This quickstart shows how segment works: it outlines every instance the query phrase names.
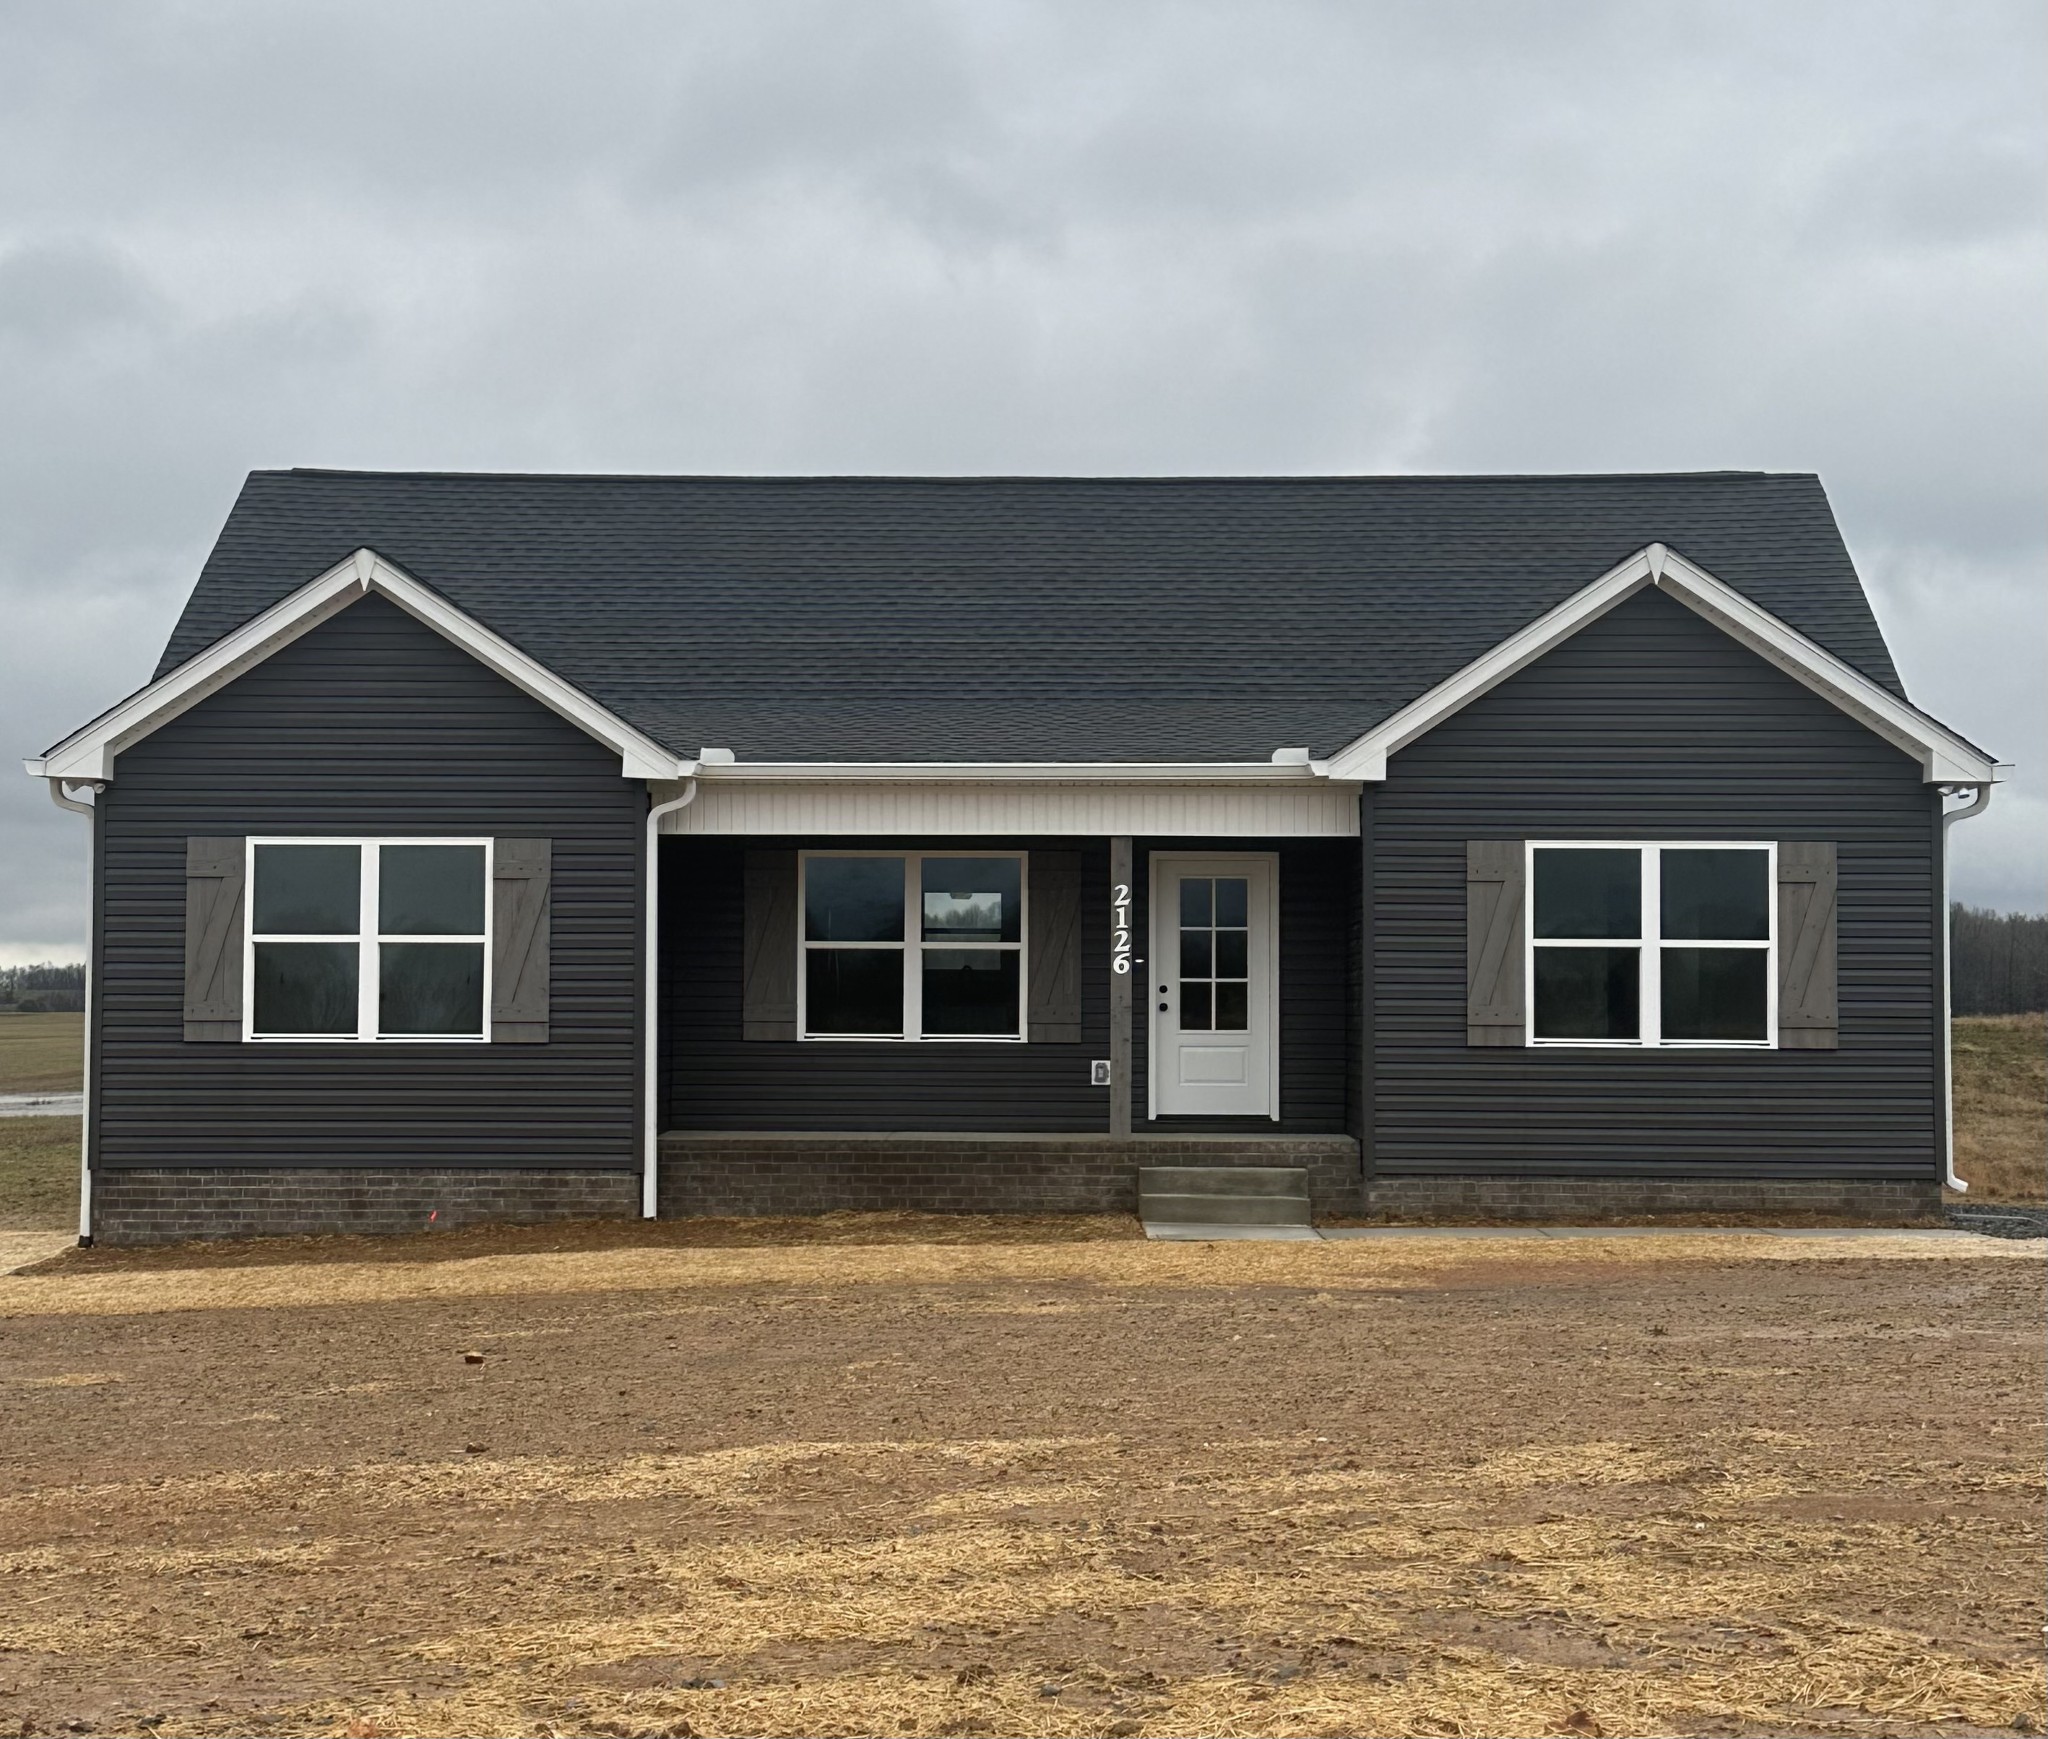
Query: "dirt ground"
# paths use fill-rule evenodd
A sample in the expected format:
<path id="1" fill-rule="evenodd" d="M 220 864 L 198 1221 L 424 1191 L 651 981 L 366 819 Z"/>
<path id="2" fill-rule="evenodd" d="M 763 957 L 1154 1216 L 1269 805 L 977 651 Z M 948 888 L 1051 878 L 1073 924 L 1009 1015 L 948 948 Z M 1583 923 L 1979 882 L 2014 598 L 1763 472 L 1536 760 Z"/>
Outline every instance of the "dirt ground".
<path id="1" fill-rule="evenodd" d="M 1934 1237 L 1820 1245 L 1759 1237 L 1233 1245 L 859 1241 L 483 1254 L 139 1269 L 78 1257 L 0 1284 L 0 1732 L 212 1734 L 1913 1734 L 2041 1731 L 2042 1263 L 2039 1245 Z"/>

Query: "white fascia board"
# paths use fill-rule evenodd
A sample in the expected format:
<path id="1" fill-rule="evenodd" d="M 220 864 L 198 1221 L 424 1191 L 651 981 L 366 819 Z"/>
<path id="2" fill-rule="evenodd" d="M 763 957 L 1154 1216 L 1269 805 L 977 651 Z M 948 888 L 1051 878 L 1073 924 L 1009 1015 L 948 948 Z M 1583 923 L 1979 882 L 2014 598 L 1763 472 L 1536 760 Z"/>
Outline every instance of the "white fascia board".
<path id="1" fill-rule="evenodd" d="M 695 776 L 708 781 L 796 781 L 907 782 L 965 784 L 997 782 L 1163 784 L 1315 783 L 1324 778 L 1323 764 L 1114 762 L 742 762 L 718 763 L 700 762 Z"/>
<path id="2" fill-rule="evenodd" d="M 1383 781 L 1389 757 L 1637 592 L 1655 586 L 1919 761 L 1926 783 L 1988 784 L 2006 777 L 1999 763 L 1732 588 L 1662 544 L 1652 544 L 1543 615 L 1334 755 L 1327 764 L 1331 778 Z"/>
<path id="3" fill-rule="evenodd" d="M 652 779 L 686 778 L 693 766 L 622 720 L 499 635 L 366 548 L 311 581 L 25 765 L 32 776 L 79 782 L 111 780 L 119 753 L 364 596 L 376 592 L 463 649 L 506 680 L 620 755 L 622 777 Z"/>

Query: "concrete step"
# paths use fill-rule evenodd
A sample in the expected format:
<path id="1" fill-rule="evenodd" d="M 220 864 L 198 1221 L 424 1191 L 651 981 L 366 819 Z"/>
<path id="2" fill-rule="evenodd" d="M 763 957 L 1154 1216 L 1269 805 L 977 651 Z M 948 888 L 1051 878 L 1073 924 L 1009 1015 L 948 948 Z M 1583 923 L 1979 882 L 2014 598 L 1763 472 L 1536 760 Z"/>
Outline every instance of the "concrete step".
<path id="1" fill-rule="evenodd" d="M 1310 1225 L 1310 1202 L 1308 1196 L 1242 1195 L 1149 1192 L 1140 1194 L 1140 1218 L 1148 1224 L 1180 1225 L 1305 1226 Z"/>
<path id="2" fill-rule="evenodd" d="M 1308 1195 L 1307 1170 L 1297 1167 L 1153 1165 L 1139 1168 L 1139 1188 L 1141 1193 L 1249 1196 L 1253 1195 L 1304 1196 Z"/>

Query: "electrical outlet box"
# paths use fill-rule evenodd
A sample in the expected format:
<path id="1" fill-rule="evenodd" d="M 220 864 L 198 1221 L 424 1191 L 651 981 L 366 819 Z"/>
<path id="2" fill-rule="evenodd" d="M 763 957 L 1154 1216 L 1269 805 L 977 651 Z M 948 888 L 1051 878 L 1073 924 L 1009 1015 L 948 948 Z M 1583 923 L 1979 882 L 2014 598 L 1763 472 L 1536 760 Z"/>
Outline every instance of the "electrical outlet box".
<path id="1" fill-rule="evenodd" d="M 1090 1082 L 1091 1086 L 1106 1087 L 1112 1085 L 1112 1063 L 1108 1060 L 1094 1060 L 1090 1066 Z"/>

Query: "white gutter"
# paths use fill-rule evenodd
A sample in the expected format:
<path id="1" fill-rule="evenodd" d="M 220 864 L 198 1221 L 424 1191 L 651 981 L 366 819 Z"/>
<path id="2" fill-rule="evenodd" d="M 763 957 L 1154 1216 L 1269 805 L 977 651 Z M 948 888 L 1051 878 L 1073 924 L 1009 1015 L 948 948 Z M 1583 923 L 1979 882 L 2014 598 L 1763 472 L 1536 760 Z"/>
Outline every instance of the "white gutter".
<path id="1" fill-rule="evenodd" d="M 92 1243 L 92 1180 L 89 1161 L 93 1110 L 93 1082 L 92 1065 L 95 979 L 94 940 L 90 930 L 84 971 L 80 1167 L 79 1243 L 84 1247 Z M 65 795 L 63 779 L 53 777 L 47 781 L 51 797 L 57 807 L 92 818 L 96 805 Z M 90 834 L 88 884 L 96 901 L 98 892 L 93 872 Z M 96 784 L 91 787 L 96 791 L 104 788 Z"/>
<path id="2" fill-rule="evenodd" d="M 1952 907 L 1950 891 L 1950 831 L 1957 822 L 1982 812 L 1988 805 L 1993 787 L 1989 783 L 1968 787 L 1943 787 L 1944 798 L 1952 790 L 1974 789 L 1974 796 L 1965 806 L 1942 812 L 1940 918 L 1942 1083 L 1944 1186 L 1958 1193 L 1967 1193 L 1969 1186 L 1955 1171 L 1952 981 Z M 2001 765 L 1997 772 L 2001 776 L 2006 769 Z"/>
<path id="3" fill-rule="evenodd" d="M 1316 782 L 1330 777 L 1328 762 L 1303 760 L 1296 762 L 883 762 L 714 762 L 706 758 L 694 768 L 695 776 L 722 781 L 938 782 L 949 783 L 1011 782 L 1109 784 Z"/>
<path id="4" fill-rule="evenodd" d="M 658 1098 L 660 989 L 659 984 L 659 823 L 662 816 L 688 806 L 698 795 L 697 777 L 686 776 L 682 792 L 672 800 L 650 806 L 646 821 L 647 876 L 644 981 L 646 1048 L 643 1070 L 643 1163 L 641 1216 L 652 1220 L 658 1213 Z"/>

